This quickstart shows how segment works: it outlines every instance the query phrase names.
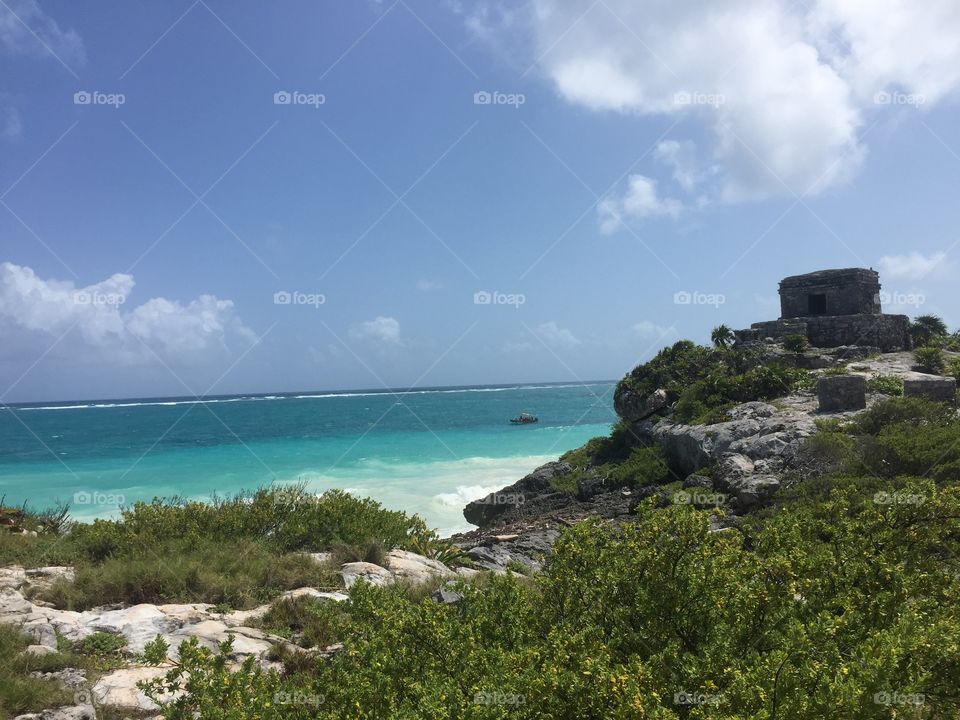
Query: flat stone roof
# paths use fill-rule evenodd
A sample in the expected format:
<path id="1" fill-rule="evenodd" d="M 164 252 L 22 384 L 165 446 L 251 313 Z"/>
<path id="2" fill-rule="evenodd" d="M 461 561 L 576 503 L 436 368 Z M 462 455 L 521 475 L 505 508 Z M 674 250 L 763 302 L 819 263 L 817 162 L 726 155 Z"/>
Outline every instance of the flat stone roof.
<path id="1" fill-rule="evenodd" d="M 859 268 L 846 268 L 844 269 L 828 269 L 800 275 L 790 276 L 780 281 L 780 288 L 810 285 L 829 284 L 848 282 L 879 283 L 879 273 L 871 269 Z"/>

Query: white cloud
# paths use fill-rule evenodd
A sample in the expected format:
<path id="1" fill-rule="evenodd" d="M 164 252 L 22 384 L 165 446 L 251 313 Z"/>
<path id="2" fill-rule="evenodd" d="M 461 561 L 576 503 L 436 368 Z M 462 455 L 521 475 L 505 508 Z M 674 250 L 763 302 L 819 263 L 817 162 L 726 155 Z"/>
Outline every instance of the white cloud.
<path id="1" fill-rule="evenodd" d="M 400 325 L 396 318 L 379 316 L 372 320 L 364 322 L 350 329 L 350 336 L 356 340 L 375 342 L 387 346 L 395 346 L 401 343 Z"/>
<path id="2" fill-rule="evenodd" d="M 36 0 L 6 0 L 0 7 L 0 46 L 7 54 L 42 58 L 53 54 L 69 66 L 74 68 L 83 66 L 87 60 L 82 39 L 73 29 L 62 30 L 56 21 L 44 12 Z"/>
<path id="3" fill-rule="evenodd" d="M 924 255 L 916 251 L 907 254 L 883 256 L 879 261 L 881 278 L 919 280 L 932 274 L 937 275 L 947 271 L 948 266 L 945 261 L 947 256 L 945 252 L 936 252 L 929 255 Z"/>
<path id="4" fill-rule="evenodd" d="M 135 308 L 129 300 L 135 284 L 130 274 L 117 274 L 92 285 L 76 286 L 73 282 L 39 278 L 31 268 L 6 262 L 0 265 L 0 326 L 8 352 L 33 352 L 38 348 L 46 350 L 54 344 L 58 351 L 72 357 L 119 363 L 137 363 L 155 360 L 154 353 L 167 362 L 180 363 L 200 362 L 228 348 L 227 344 L 233 340 L 247 345 L 257 338 L 236 316 L 232 302 L 206 294 L 186 305 L 162 298 L 151 299 Z"/>
<path id="5" fill-rule="evenodd" d="M 8 104 L 3 104 L 3 98 L 0 96 L 0 137 L 9 140 L 18 140 L 22 134 L 22 120 L 19 112 L 16 107 Z"/>
<path id="6" fill-rule="evenodd" d="M 428 292 L 440 289 L 443 287 L 442 283 L 435 281 L 424 279 L 416 281 L 416 289 L 422 292 Z"/>
<path id="7" fill-rule="evenodd" d="M 923 95 L 922 110 L 956 94 L 960 81 L 960 4 L 953 0 L 813 0 L 807 4 L 783 0 L 693 0 L 671 3 L 654 0 L 610 0 L 592 4 L 587 0 L 527 0 L 522 22 L 515 7 L 506 17 L 499 0 L 490 0 L 469 15 L 469 24 L 481 39 L 496 30 L 527 47 L 527 54 L 565 100 L 596 111 L 690 119 L 707 131 L 696 158 L 687 139 L 663 142 L 654 156 L 668 166 L 679 188 L 686 192 L 705 183 L 696 205 L 818 193 L 848 181 L 862 164 L 867 149 L 858 136 L 869 115 L 898 109 L 875 104 L 878 91 L 895 90 Z"/>
<path id="8" fill-rule="evenodd" d="M 656 180 L 640 175 L 633 175 L 629 178 L 628 187 L 620 197 L 614 195 L 604 198 L 597 206 L 601 231 L 607 234 L 613 233 L 627 220 L 661 216 L 678 217 L 683 207 L 677 200 L 659 197 Z"/>
<path id="9" fill-rule="evenodd" d="M 559 327 L 556 321 L 550 321 L 539 325 L 535 328 L 535 332 L 546 344 L 561 347 L 572 347 L 580 344 L 581 342 L 570 330 Z"/>

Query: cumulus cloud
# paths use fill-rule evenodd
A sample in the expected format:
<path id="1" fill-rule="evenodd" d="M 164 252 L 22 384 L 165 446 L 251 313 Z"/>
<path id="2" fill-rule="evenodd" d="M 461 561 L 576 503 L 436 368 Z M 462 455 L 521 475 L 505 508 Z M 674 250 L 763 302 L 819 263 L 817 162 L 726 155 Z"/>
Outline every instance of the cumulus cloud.
<path id="1" fill-rule="evenodd" d="M 374 319 L 355 326 L 350 329 L 350 336 L 356 340 L 372 342 L 385 346 L 396 346 L 401 344 L 400 324 L 394 317 L 379 316 Z"/>
<path id="2" fill-rule="evenodd" d="M 6 262 L 0 265 L 0 330 L 4 335 L 7 353 L 34 353 L 54 346 L 68 357 L 119 363 L 151 362 L 157 356 L 172 363 L 194 363 L 209 359 L 212 354 L 228 349 L 231 340 L 245 345 L 256 341 L 256 335 L 235 316 L 233 302 L 205 294 L 185 305 L 163 298 L 155 298 L 135 307 L 130 301 L 135 282 L 130 274 L 116 274 L 93 285 L 77 286 L 73 282 L 41 278 L 31 268 Z"/>
<path id="3" fill-rule="evenodd" d="M 933 274 L 943 274 L 948 267 L 945 261 L 947 256 L 946 252 L 936 252 L 929 255 L 924 255 L 916 251 L 907 254 L 883 256 L 879 261 L 881 277 L 892 279 L 899 279 L 918 280 Z"/>
<path id="4" fill-rule="evenodd" d="M 680 202 L 673 199 L 659 197 L 656 180 L 640 175 L 632 175 L 629 179 L 628 186 L 622 195 L 614 195 L 604 198 L 597 206 L 601 231 L 607 234 L 614 233 L 626 220 L 660 216 L 677 217 L 682 209 Z"/>
<path id="5" fill-rule="evenodd" d="M 560 327 L 555 320 L 540 324 L 536 327 L 534 331 L 543 341 L 549 345 L 560 347 L 572 347 L 580 344 L 581 342 L 570 330 Z"/>
<path id="6" fill-rule="evenodd" d="M 668 167 L 679 190 L 688 192 L 703 184 L 698 203 L 758 200 L 774 196 L 813 195 L 850 180 L 861 165 L 867 149 L 858 135 L 872 114 L 893 111 L 890 91 L 922 95 L 922 101 L 910 110 L 926 109 L 955 94 L 960 83 L 960 4 L 952 0 L 917 3 L 910 0 L 815 0 L 800 5 L 789 0 L 692 0 L 678 4 L 649 0 L 526 0 L 522 22 L 515 6 L 507 14 L 499 0 L 490 0 L 469 14 L 468 24 L 483 39 L 494 28 L 527 47 L 529 57 L 566 101 L 596 111 L 691 120 L 681 127 L 700 127 L 705 133 L 702 149 L 686 139 L 663 142 L 653 156 Z M 886 93 L 887 105 L 877 103 L 878 94 Z M 630 178 L 625 195 L 631 194 L 635 178 Z"/>
<path id="7" fill-rule="evenodd" d="M 5 0 L 0 7 L 0 47 L 9 55 L 42 58 L 52 55 L 71 67 L 82 67 L 86 61 L 86 54 L 82 39 L 73 29 L 63 30 L 54 19 L 45 13 L 36 0 Z"/>

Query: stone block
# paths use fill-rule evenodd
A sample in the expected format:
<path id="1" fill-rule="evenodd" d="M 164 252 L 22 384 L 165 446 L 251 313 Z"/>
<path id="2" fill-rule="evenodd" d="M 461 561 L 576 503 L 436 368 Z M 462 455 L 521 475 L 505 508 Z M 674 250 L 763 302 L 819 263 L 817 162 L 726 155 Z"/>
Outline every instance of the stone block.
<path id="1" fill-rule="evenodd" d="M 904 397 L 923 397 L 938 401 L 952 403 L 956 402 L 957 382 L 954 377 L 944 377 L 932 375 L 925 375 L 904 379 Z"/>
<path id="2" fill-rule="evenodd" d="M 866 407 L 866 381 L 864 377 L 859 375 L 839 375 L 822 377 L 817 382 L 817 392 L 820 410 L 830 412 L 862 409 Z"/>

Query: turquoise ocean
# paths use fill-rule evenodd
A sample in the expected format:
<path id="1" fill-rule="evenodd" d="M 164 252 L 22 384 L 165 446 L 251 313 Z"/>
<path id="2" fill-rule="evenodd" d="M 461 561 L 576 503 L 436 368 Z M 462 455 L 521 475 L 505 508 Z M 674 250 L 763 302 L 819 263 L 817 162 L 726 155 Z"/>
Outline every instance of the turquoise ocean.
<path id="1" fill-rule="evenodd" d="M 227 495 L 265 485 L 301 482 L 317 493 L 334 487 L 376 499 L 389 508 L 418 513 L 444 534 L 470 528 L 461 514 L 464 504 L 514 481 L 532 469 L 595 436 L 608 433 L 615 418 L 612 407 L 613 382 L 429 388 L 404 391 L 360 391 L 221 396 L 202 398 L 162 398 L 8 405 L 0 408 L 0 495 L 8 506 L 26 501 L 36 509 L 67 501 L 76 520 L 116 516 L 120 506 L 157 497 L 177 496 L 205 500 L 216 494 Z M 540 421 L 536 425 L 514 426 L 507 421 L 521 411 L 535 413 Z"/>

